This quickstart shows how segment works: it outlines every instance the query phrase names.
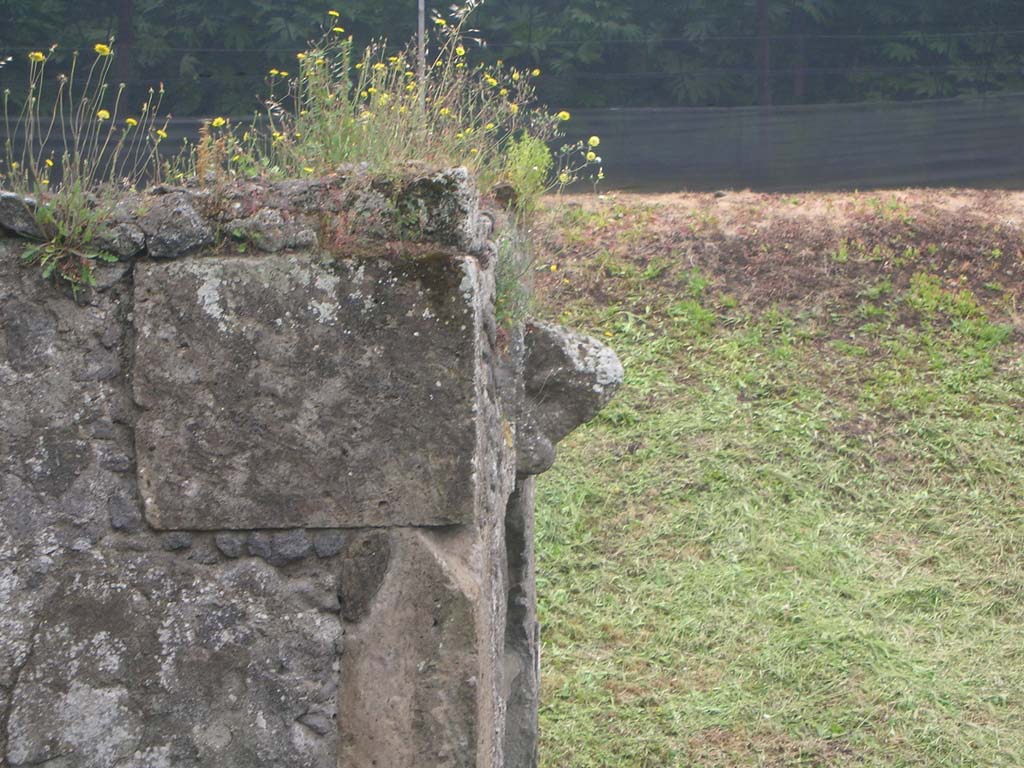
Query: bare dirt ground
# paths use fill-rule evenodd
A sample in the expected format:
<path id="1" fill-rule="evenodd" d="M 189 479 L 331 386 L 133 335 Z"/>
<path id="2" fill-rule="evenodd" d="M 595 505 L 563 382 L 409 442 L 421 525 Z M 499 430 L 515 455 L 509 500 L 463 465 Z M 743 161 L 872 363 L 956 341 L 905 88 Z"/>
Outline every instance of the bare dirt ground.
<path id="1" fill-rule="evenodd" d="M 599 297 L 606 289 L 600 271 L 575 269 L 611 257 L 647 271 L 657 284 L 659 268 L 651 259 L 670 258 L 657 290 L 674 290 L 680 261 L 709 275 L 718 290 L 734 295 L 739 305 L 751 310 L 771 308 L 839 312 L 859 305 L 866 285 L 888 279 L 894 293 L 906 288 L 914 274 L 925 273 L 941 277 L 945 289 L 970 291 L 992 318 L 1012 323 L 1019 335 L 1024 329 L 1024 192 L 948 190 L 904 190 L 895 192 L 777 195 L 746 192 L 649 195 L 620 194 L 550 197 L 538 230 L 543 233 L 540 257 L 554 262 L 561 273 L 541 273 L 540 290 L 555 306 L 583 291 Z"/>

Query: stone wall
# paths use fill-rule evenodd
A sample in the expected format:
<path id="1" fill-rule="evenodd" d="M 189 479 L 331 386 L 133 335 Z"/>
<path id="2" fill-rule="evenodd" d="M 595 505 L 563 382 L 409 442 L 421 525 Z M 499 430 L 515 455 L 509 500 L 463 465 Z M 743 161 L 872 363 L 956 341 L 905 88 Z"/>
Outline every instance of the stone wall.
<path id="1" fill-rule="evenodd" d="M 481 214 L 471 178 L 457 169 L 393 180 L 345 177 L 210 189 L 162 189 L 121 201 L 95 240 L 121 261 L 97 268 L 97 285 L 75 298 L 18 261 L 28 238 L 38 237 L 28 198 L 0 197 L 0 766 L 64 768 L 155 768 L 283 766 L 318 768 L 528 767 L 536 764 L 538 640 L 533 573 L 533 476 L 551 466 L 556 441 L 602 408 L 622 379 L 616 356 L 594 340 L 539 323 L 504 330 L 495 327 L 493 216 Z"/>

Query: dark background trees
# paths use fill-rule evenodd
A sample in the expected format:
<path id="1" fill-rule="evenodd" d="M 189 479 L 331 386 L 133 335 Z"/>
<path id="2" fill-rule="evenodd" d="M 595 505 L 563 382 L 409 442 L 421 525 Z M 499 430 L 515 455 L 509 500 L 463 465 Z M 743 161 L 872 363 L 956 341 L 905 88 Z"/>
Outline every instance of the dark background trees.
<path id="1" fill-rule="evenodd" d="M 487 0 L 473 19 L 487 45 L 478 55 L 543 69 L 540 97 L 554 106 L 734 106 L 945 97 L 1024 88 L 1024 4 L 1017 0 L 747 0 Z M 135 96 L 162 82 L 167 84 L 168 106 L 176 115 L 246 113 L 258 108 L 268 67 L 287 69 L 305 40 L 315 35 L 328 7 L 323 0 L 0 0 L 0 56 L 10 53 L 16 61 L 0 72 L 4 85 L 15 91 L 22 81 L 25 54 L 59 42 L 62 52 L 117 37 L 115 79 L 128 83 Z M 416 16 L 416 0 L 346 0 L 338 3 L 342 23 L 361 43 L 382 35 L 400 44 L 412 37 Z M 448 3 L 433 3 L 435 9 L 444 11 Z"/>

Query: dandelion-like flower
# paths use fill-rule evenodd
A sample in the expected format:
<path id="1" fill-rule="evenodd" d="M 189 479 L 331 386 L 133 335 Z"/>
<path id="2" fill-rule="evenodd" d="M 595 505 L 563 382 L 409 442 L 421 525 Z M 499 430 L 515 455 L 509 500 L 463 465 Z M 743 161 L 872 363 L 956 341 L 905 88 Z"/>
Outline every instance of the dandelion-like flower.
<path id="1" fill-rule="evenodd" d="M 138 121 L 135 118 L 129 117 L 124 121 L 128 127 L 134 127 L 138 125 Z"/>
<path id="2" fill-rule="evenodd" d="M 328 10 L 327 13 L 330 17 L 336 18 L 340 17 L 340 13 L 338 11 L 334 10 Z"/>
<path id="3" fill-rule="evenodd" d="M 536 69 L 532 70 L 531 75 L 534 77 L 539 77 L 541 74 L 541 70 L 538 68 L 534 68 Z"/>
<path id="4" fill-rule="evenodd" d="M 227 121 L 225 118 L 218 116 L 211 121 L 211 126 L 215 128 L 219 128 L 225 125 Z"/>
<path id="5" fill-rule="evenodd" d="M 568 111 L 562 110 L 557 115 L 558 120 L 565 122 L 571 120 L 571 115 Z"/>
<path id="6" fill-rule="evenodd" d="M 571 178 L 567 171 L 563 171 L 559 174 L 558 179 L 561 184 L 567 184 L 570 182 Z"/>
<path id="7" fill-rule="evenodd" d="M 299 61 L 303 61 L 307 58 L 307 54 L 303 52 L 296 53 L 296 57 Z"/>
<path id="8" fill-rule="evenodd" d="M 110 119 L 110 112 L 105 109 L 99 109 L 96 114 L 97 119 L 102 122 Z"/>
<path id="9" fill-rule="evenodd" d="M 446 107 L 444 107 L 439 110 L 439 115 L 443 117 L 449 115 L 450 113 L 450 109 Z"/>
<path id="10" fill-rule="evenodd" d="M 157 129 L 155 133 L 159 139 L 166 139 L 168 136 L 167 132 L 162 129 Z"/>
<path id="11" fill-rule="evenodd" d="M 339 26 L 334 26 L 331 31 L 337 34 L 342 34 L 346 31 L 343 27 Z"/>
<path id="12" fill-rule="evenodd" d="M 600 138 L 597 136 L 591 136 L 588 140 L 588 146 L 592 148 L 597 148 L 600 144 Z"/>
<path id="13" fill-rule="evenodd" d="M 518 114 L 519 109 L 518 105 L 513 103 L 509 105 L 510 112 L 514 115 Z"/>
<path id="14" fill-rule="evenodd" d="M 45 61 L 45 55 L 40 51 L 33 51 L 28 54 L 29 61 L 37 63 Z"/>
<path id="15" fill-rule="evenodd" d="M 377 62 L 373 65 L 372 69 L 376 71 L 380 71 L 386 69 L 386 65 L 382 62 Z"/>
<path id="16" fill-rule="evenodd" d="M 493 87 L 498 85 L 498 81 L 492 76 L 488 75 L 485 77 L 485 81 L 489 86 Z"/>
<path id="17" fill-rule="evenodd" d="M 94 49 L 95 53 L 102 57 L 104 57 L 112 55 L 112 48 L 108 45 L 102 43 L 98 43 L 94 45 Z"/>
<path id="18" fill-rule="evenodd" d="M 466 52 L 465 48 L 461 45 L 460 45 L 455 48 L 455 52 L 459 57 L 464 56 Z"/>
<path id="19" fill-rule="evenodd" d="M 281 77 L 285 77 L 289 76 L 289 72 L 284 70 L 283 70 L 279 72 L 279 74 Z"/>
<path id="20" fill-rule="evenodd" d="M 441 18 L 436 18 L 435 17 L 434 22 L 437 26 L 443 27 L 447 26 L 447 23 L 445 19 Z"/>
<path id="21" fill-rule="evenodd" d="M 273 68 L 269 70 L 269 74 L 272 76 L 276 76 L 280 74 L 279 70 L 275 68 Z"/>
<path id="22" fill-rule="evenodd" d="M 596 160 L 597 156 L 593 151 L 591 151 L 586 154 L 586 158 L 588 162 L 592 162 Z"/>
<path id="23" fill-rule="evenodd" d="M 51 168 L 54 166 L 54 161 L 48 157 L 45 161 L 45 163 L 46 167 Z"/>

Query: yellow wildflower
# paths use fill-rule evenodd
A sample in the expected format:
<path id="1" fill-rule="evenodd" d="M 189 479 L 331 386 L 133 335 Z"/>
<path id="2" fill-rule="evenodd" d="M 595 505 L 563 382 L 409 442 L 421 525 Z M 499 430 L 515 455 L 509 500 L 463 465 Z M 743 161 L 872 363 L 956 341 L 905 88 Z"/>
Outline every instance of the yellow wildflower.
<path id="1" fill-rule="evenodd" d="M 511 78 L 514 82 L 518 82 L 521 78 L 521 75 L 519 71 L 513 71 Z"/>
<path id="2" fill-rule="evenodd" d="M 386 69 L 386 65 L 382 62 L 377 62 L 373 65 L 372 69 L 376 71 L 380 71 Z"/>
<path id="3" fill-rule="evenodd" d="M 307 173 L 311 173 L 315 170 L 312 167 L 306 166 L 304 168 L 303 166 L 303 171 Z"/>
<path id="4" fill-rule="evenodd" d="M 406 85 L 405 90 L 409 92 L 413 91 L 416 87 L 416 83 L 415 82 L 411 82 Z"/>
<path id="5" fill-rule="evenodd" d="M 567 184 L 570 182 L 571 178 L 568 172 L 563 171 L 559 174 L 558 179 L 561 184 Z"/>
<path id="6" fill-rule="evenodd" d="M 299 61 L 303 61 L 307 58 L 307 54 L 303 52 L 296 53 L 296 57 Z"/>
<path id="7" fill-rule="evenodd" d="M 279 70 L 275 68 L 273 68 L 269 70 L 269 74 L 272 76 L 276 76 L 280 74 Z"/>
<path id="8" fill-rule="evenodd" d="M 549 268 L 551 272 L 555 272 L 559 270 L 557 264 L 551 264 Z"/>
<path id="9" fill-rule="evenodd" d="M 507 88 L 502 88 L 499 92 L 500 97 L 501 96 L 507 96 L 509 92 Z"/>
<path id="10" fill-rule="evenodd" d="M 48 158 L 45 160 L 45 164 L 48 168 L 52 168 L 54 165 L 54 161 Z"/>
<path id="11" fill-rule="evenodd" d="M 211 127 L 218 128 L 224 126 L 227 122 L 225 118 L 218 116 L 211 121 Z"/>
<path id="12" fill-rule="evenodd" d="M 380 94 L 379 100 L 382 105 L 386 105 L 390 100 L 390 96 L 387 92 Z"/>
<path id="13" fill-rule="evenodd" d="M 464 62 L 460 61 L 455 65 L 457 69 L 460 69 L 465 67 L 466 66 Z"/>
<path id="14" fill-rule="evenodd" d="M 439 109 L 439 112 L 440 116 L 448 116 L 450 113 L 450 109 L 446 107 Z"/>
<path id="15" fill-rule="evenodd" d="M 336 26 L 334 28 L 333 26 L 331 31 L 337 34 L 343 34 L 345 31 L 344 27 Z"/>
<path id="16" fill-rule="evenodd" d="M 439 26 L 442 27 L 446 26 L 447 24 L 446 20 L 442 18 L 435 18 L 434 23 Z"/>
<path id="17" fill-rule="evenodd" d="M 376 93 L 377 91 L 378 90 L 374 87 L 372 86 L 367 89 L 367 93 L 372 95 Z"/>
<path id="18" fill-rule="evenodd" d="M 470 154 L 474 155 L 477 154 L 478 154 L 479 150 L 475 147 L 470 149 Z"/>
<path id="19" fill-rule="evenodd" d="M 365 99 L 369 97 L 369 95 L 368 91 L 364 90 L 365 91 L 361 91 L 360 96 L 361 98 Z"/>
<path id="20" fill-rule="evenodd" d="M 600 168 L 597 177 L 598 180 L 603 180 L 605 177 L 603 170 L 603 168 Z"/>
<path id="21" fill-rule="evenodd" d="M 156 135 L 161 139 L 165 139 L 169 136 L 168 135 L 163 129 L 157 129 L 156 131 Z"/>
<path id="22" fill-rule="evenodd" d="M 242 157 L 241 155 L 236 153 L 236 154 L 232 156 L 231 160 L 233 161 L 231 162 L 236 162 L 240 161 Z"/>
<path id="23" fill-rule="evenodd" d="M 359 62 L 354 65 L 355 70 L 361 70 L 364 66 L 362 62 Z"/>
<path id="24" fill-rule="evenodd" d="M 45 61 L 45 56 L 42 52 L 38 51 L 33 51 L 28 54 L 28 59 L 32 62 L 41 62 Z"/>
<path id="25" fill-rule="evenodd" d="M 40 182 L 43 185 L 49 185 L 50 182 L 49 179 L 41 179 Z"/>
<path id="26" fill-rule="evenodd" d="M 409 70 L 408 70 L 404 73 L 406 78 L 411 78 L 415 77 L 415 73 Z"/>
<path id="27" fill-rule="evenodd" d="M 104 57 L 112 54 L 112 50 L 110 46 L 102 43 L 97 43 L 94 47 L 94 51 L 100 56 Z"/>
<path id="28" fill-rule="evenodd" d="M 456 54 L 461 57 L 462 56 L 464 56 L 466 52 L 464 47 L 462 45 L 458 45 L 455 49 Z"/>
<path id="29" fill-rule="evenodd" d="M 399 57 L 397 56 L 389 56 L 388 58 L 388 62 L 392 64 L 395 64 L 399 62 Z"/>
<path id="30" fill-rule="evenodd" d="M 19 167 L 20 167 L 18 162 L 16 161 L 10 164 L 11 169 L 16 171 Z"/>
<path id="31" fill-rule="evenodd" d="M 592 148 L 597 148 L 600 144 L 600 138 L 597 136 L 591 136 L 588 141 L 588 145 Z"/>
<path id="32" fill-rule="evenodd" d="M 318 66 L 322 66 L 326 64 L 325 59 L 321 58 L 319 58 L 315 60 L 315 64 Z"/>
<path id="33" fill-rule="evenodd" d="M 489 86 L 493 87 L 498 85 L 498 81 L 492 76 L 488 75 L 485 77 L 485 81 Z"/>
<path id="34" fill-rule="evenodd" d="M 340 13 L 338 11 L 334 10 L 328 10 L 327 13 L 330 16 L 336 18 L 340 17 Z"/>
<path id="35" fill-rule="evenodd" d="M 541 70 L 538 68 L 536 68 L 532 70 L 531 75 L 534 77 L 539 77 L 541 74 Z"/>
<path id="36" fill-rule="evenodd" d="M 104 121 L 110 119 L 110 114 L 108 110 L 104 109 L 97 110 L 96 116 L 99 121 Z"/>
<path id="37" fill-rule="evenodd" d="M 519 106 L 518 105 L 513 103 L 513 104 L 508 105 L 510 110 L 513 115 L 517 114 L 519 110 Z"/>
<path id="38" fill-rule="evenodd" d="M 557 116 L 558 119 L 563 122 L 571 120 L 571 114 L 567 111 L 563 110 L 558 113 Z"/>
<path id="39" fill-rule="evenodd" d="M 591 151 L 586 154 L 586 158 L 588 162 L 592 162 L 596 160 L 597 154 L 592 151 Z"/>
<path id="40" fill-rule="evenodd" d="M 485 130 L 490 131 L 490 130 L 494 130 L 496 126 L 493 122 L 490 122 L 485 125 Z"/>
<path id="41" fill-rule="evenodd" d="M 289 74 L 289 72 L 283 70 L 279 73 L 281 77 L 287 77 Z"/>
<path id="42" fill-rule="evenodd" d="M 125 122 L 128 127 L 134 127 L 138 125 L 138 121 L 136 119 L 129 117 L 130 118 L 126 118 Z"/>

